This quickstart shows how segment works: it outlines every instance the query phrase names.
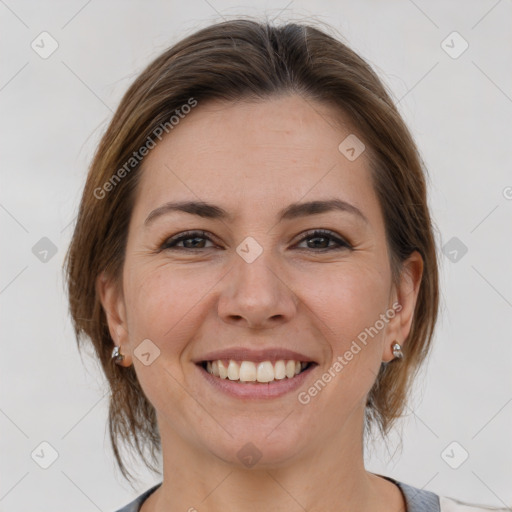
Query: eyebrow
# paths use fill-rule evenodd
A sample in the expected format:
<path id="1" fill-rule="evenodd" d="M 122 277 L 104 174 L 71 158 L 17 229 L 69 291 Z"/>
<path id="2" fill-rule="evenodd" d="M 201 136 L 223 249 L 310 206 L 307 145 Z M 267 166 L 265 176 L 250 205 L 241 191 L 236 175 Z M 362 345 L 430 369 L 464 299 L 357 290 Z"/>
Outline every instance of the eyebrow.
<path id="1" fill-rule="evenodd" d="M 332 199 L 328 200 L 318 200 L 307 202 L 293 203 L 282 209 L 278 214 L 278 221 L 295 219 L 301 217 L 320 214 L 333 211 L 341 211 L 350 213 L 358 217 L 368 224 L 369 222 L 365 215 L 355 206 L 345 201 L 338 199 Z M 216 205 L 210 203 L 199 201 L 183 201 L 179 202 L 169 202 L 155 209 L 149 214 L 144 223 L 146 227 L 157 218 L 170 212 L 184 212 L 204 218 L 232 221 L 234 217 L 224 209 Z"/>

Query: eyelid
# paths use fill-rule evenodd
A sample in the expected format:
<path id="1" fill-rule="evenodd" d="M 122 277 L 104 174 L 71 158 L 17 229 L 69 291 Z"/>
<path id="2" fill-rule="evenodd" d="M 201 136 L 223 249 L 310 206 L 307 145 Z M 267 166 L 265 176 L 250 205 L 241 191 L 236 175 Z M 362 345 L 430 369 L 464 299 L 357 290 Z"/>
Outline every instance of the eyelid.
<path id="1" fill-rule="evenodd" d="M 194 238 L 204 238 L 209 240 L 213 243 L 215 243 L 216 238 L 214 235 L 207 231 L 199 229 L 193 229 L 180 232 L 170 236 L 166 236 L 161 243 L 158 244 L 158 251 L 169 249 L 174 249 L 174 247 L 165 247 L 171 242 L 175 244 L 180 243 L 183 239 Z M 178 248 L 178 250 L 193 250 L 195 249 Z"/>
<path id="2" fill-rule="evenodd" d="M 344 249 L 353 249 L 352 244 L 344 237 L 329 229 L 321 228 L 314 228 L 301 233 L 297 236 L 299 237 L 295 243 L 298 244 L 310 238 L 325 236 L 338 245 L 321 249 L 298 249 L 303 250 L 317 252 L 326 252 Z M 196 249 L 192 248 L 176 248 L 176 246 L 171 246 L 170 243 L 177 244 L 184 240 L 191 238 L 203 238 L 215 244 L 216 237 L 208 231 L 197 229 L 195 230 L 189 230 L 175 234 L 165 238 L 159 245 L 158 252 L 166 250 L 193 251 L 210 249 L 210 247 Z"/>
<path id="3" fill-rule="evenodd" d="M 312 252 L 319 252 L 345 248 L 352 249 L 353 247 L 351 243 L 344 237 L 331 230 L 323 228 L 318 228 L 314 229 L 308 230 L 299 235 L 300 237 L 297 243 L 302 242 L 308 238 L 318 237 L 325 236 L 329 238 L 333 241 L 339 244 L 337 247 L 328 248 L 316 250 Z"/>

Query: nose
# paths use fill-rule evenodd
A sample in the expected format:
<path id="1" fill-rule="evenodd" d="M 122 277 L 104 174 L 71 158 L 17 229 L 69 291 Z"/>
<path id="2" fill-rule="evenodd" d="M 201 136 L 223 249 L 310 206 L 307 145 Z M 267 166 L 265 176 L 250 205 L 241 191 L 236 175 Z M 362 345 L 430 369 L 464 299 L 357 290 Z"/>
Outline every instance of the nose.
<path id="1" fill-rule="evenodd" d="M 266 256 L 264 251 L 256 260 L 249 263 L 240 257 L 236 258 L 233 268 L 224 279 L 224 288 L 220 295 L 218 305 L 218 314 L 223 321 L 252 329 L 260 329 L 273 328 L 290 321 L 296 313 L 298 301 L 297 296 L 286 281 L 286 278 Z"/>

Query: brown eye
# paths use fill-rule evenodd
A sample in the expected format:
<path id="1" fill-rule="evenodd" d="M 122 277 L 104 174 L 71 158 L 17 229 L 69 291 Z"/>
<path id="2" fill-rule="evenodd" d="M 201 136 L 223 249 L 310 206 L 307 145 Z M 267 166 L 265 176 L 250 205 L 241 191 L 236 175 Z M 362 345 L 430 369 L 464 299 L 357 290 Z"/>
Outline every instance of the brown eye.
<path id="1" fill-rule="evenodd" d="M 204 240 L 211 241 L 211 239 L 207 236 L 205 232 L 201 231 L 190 231 L 192 232 L 187 232 L 168 239 L 162 244 L 161 249 L 176 249 L 180 250 L 199 249 L 208 249 L 209 247 L 204 247 Z M 184 247 L 178 247 L 178 243 L 184 242 Z"/>
<path id="2" fill-rule="evenodd" d="M 306 236 L 301 239 L 300 243 L 307 241 L 314 241 L 311 245 L 307 244 L 309 249 L 319 249 L 315 252 L 329 251 L 334 250 L 338 250 L 344 248 L 351 248 L 350 244 L 345 241 L 330 231 L 324 230 L 315 230 L 311 232 L 308 232 Z M 329 242 L 333 242 L 337 245 L 329 247 Z"/>
<path id="3" fill-rule="evenodd" d="M 308 242 L 306 249 L 312 249 L 316 252 L 324 252 L 342 249 L 351 249 L 350 244 L 330 231 L 326 230 L 314 230 L 309 232 L 301 239 L 299 243 Z M 198 250 L 212 248 L 204 246 L 207 241 L 213 242 L 206 232 L 202 231 L 189 231 L 167 239 L 161 246 L 161 250 Z M 183 242 L 183 246 L 177 245 Z M 334 246 L 329 244 L 334 243 Z"/>

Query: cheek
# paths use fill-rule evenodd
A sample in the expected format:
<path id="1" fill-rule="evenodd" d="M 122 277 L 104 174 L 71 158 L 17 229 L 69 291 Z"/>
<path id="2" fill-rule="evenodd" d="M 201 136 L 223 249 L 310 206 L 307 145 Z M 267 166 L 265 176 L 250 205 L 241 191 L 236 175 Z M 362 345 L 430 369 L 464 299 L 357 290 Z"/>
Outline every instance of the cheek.
<path id="1" fill-rule="evenodd" d="M 148 338 L 154 340 L 160 347 L 167 347 L 172 342 L 173 347 L 182 340 L 186 339 L 190 329 L 198 325 L 199 317 L 204 309 L 204 305 L 208 299 L 208 291 L 212 289 L 219 278 L 214 279 L 214 272 L 206 273 L 196 269 L 178 269 L 167 264 L 163 263 L 159 265 L 133 267 L 126 280 L 126 301 L 130 332 L 136 338 Z"/>
<path id="2" fill-rule="evenodd" d="M 197 329 L 197 317 L 201 307 L 199 302 L 204 295 L 204 291 L 198 284 L 192 274 L 182 272 L 163 263 L 158 265 L 127 265 L 125 280 L 125 297 L 131 347 L 135 352 L 142 340 L 149 339 L 159 348 L 159 354 L 150 365 L 146 365 L 134 358 L 134 364 L 138 379 L 144 391 L 157 410 L 166 410 L 171 396 L 175 407 L 180 407 L 181 403 L 186 403 L 189 397 L 178 382 L 182 381 L 181 355 Z"/>
<path id="3" fill-rule="evenodd" d="M 374 324 L 386 310 L 390 286 L 389 276 L 381 269 L 375 266 L 351 264 L 347 262 L 325 272 L 309 274 L 307 278 L 303 278 L 303 299 L 311 308 L 321 321 L 319 325 L 325 326 L 324 335 L 330 342 L 333 352 L 339 353 L 344 352 L 359 335 Z"/>
<path id="4" fill-rule="evenodd" d="M 310 275 L 307 279 L 302 281 L 305 294 L 310 300 L 306 303 L 316 318 L 315 323 L 322 331 L 323 342 L 328 344 L 331 351 L 331 361 L 327 362 L 317 378 L 327 384 L 315 384 L 304 391 L 302 398 L 310 399 L 317 414 L 330 417 L 328 430 L 334 435 L 355 408 L 364 407 L 367 395 L 374 383 L 382 361 L 382 341 L 385 327 L 375 330 L 376 322 L 382 323 L 380 315 L 386 312 L 389 289 L 389 276 L 376 267 L 352 265 L 348 263 L 340 266 L 336 272 L 329 270 L 328 275 Z"/>

